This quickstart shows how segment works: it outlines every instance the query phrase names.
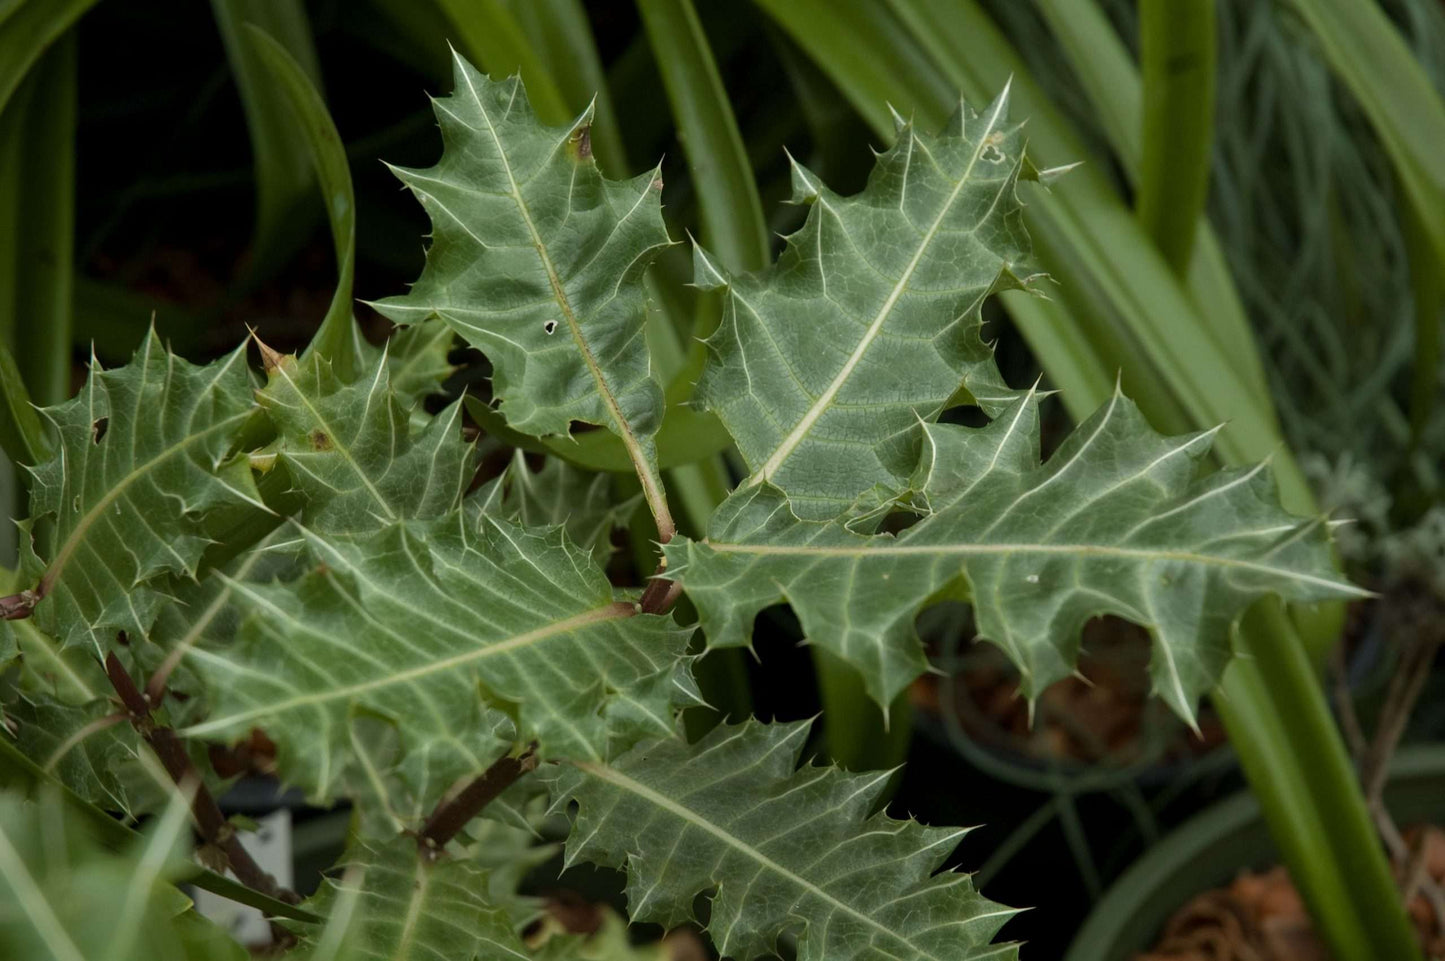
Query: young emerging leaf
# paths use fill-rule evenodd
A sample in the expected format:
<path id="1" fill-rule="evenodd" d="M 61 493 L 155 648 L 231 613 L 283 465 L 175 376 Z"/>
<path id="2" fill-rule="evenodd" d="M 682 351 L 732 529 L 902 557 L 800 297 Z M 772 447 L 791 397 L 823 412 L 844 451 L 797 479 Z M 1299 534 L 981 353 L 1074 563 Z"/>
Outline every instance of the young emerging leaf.
<path id="1" fill-rule="evenodd" d="M 352 324 L 353 369 L 365 376 L 376 365 L 378 356 L 384 353 L 388 367 L 387 380 L 400 404 L 407 409 L 415 408 L 422 399 L 439 391 L 443 382 L 458 369 L 448 359 L 455 337 L 455 332 L 438 319 L 395 331 L 380 348 L 362 338 L 359 324 Z"/>
<path id="2" fill-rule="evenodd" d="M 742 961 L 776 953 L 783 934 L 798 934 L 798 961 L 859 961 L 882 958 L 944 960 L 1016 957 L 1016 947 L 988 943 L 1013 912 L 979 896 L 964 873 L 935 873 L 966 830 L 933 828 L 871 812 L 892 772 L 851 775 L 833 767 L 796 766 L 810 725 L 749 723 L 717 727 L 692 747 L 677 738 L 640 746 L 612 762 L 562 766 L 550 773 L 555 809 L 578 803 L 566 857 L 627 869 L 630 917 L 670 927 L 691 921 L 696 895 L 714 889 L 708 928 L 720 955 Z"/>
<path id="3" fill-rule="evenodd" d="M 533 435 L 567 434 L 571 420 L 606 426 L 621 437 L 652 498 L 660 497 L 652 439 L 660 424 L 664 393 L 652 369 L 644 335 L 644 272 L 658 251 L 670 243 L 660 212 L 660 180 L 656 170 L 624 182 L 603 179 L 590 153 L 591 107 L 567 128 L 545 128 L 534 116 L 518 77 L 496 83 L 456 56 L 454 94 L 434 102 L 446 147 L 439 164 L 427 170 L 393 168 L 432 216 L 433 236 L 424 273 L 407 295 L 379 301 L 377 309 L 398 323 L 415 323 L 437 315 L 493 361 L 493 391 L 511 428 Z"/>
<path id="4" fill-rule="evenodd" d="M 258 725 L 277 743 L 280 772 L 316 797 L 329 797 L 359 759 L 352 720 L 363 713 L 396 722 L 404 759 L 402 775 L 423 804 L 431 803 L 460 776 L 478 773 L 508 747 L 513 731 L 496 731 L 494 707 L 513 713 L 518 739 L 538 741 L 543 755 L 599 759 L 639 738 L 671 730 L 673 702 L 696 702 L 685 657 L 689 634 L 666 617 L 635 614 L 634 604 L 614 600 L 612 587 L 585 551 L 569 543 L 559 529 L 533 533 L 496 518 L 459 513 L 434 521 L 391 525 L 367 537 L 330 539 L 301 527 L 315 569 L 296 582 L 265 585 L 234 583 L 235 601 L 247 614 L 236 645 L 217 653 L 198 649 L 192 657 L 212 688 L 215 707 L 209 719 L 184 733 L 214 738 L 239 737 Z"/>
<path id="5" fill-rule="evenodd" d="M 268 384 L 257 396 L 281 436 L 275 451 L 290 471 L 295 486 L 306 496 L 305 524 L 319 533 L 364 533 L 405 518 L 435 518 L 457 508 L 476 470 L 474 450 L 461 439 L 460 405 L 455 403 L 414 436 L 407 413 L 390 387 L 390 367 L 385 352 L 379 352 L 357 381 L 344 385 L 335 377 L 330 364 L 315 353 L 299 360 L 266 351 Z"/>
<path id="6" fill-rule="evenodd" d="M 675 541 L 666 547 L 670 571 L 697 605 L 710 645 L 746 645 L 756 612 L 783 599 L 793 606 L 809 639 L 861 668 L 870 694 L 883 706 L 927 666 L 912 624 L 926 600 L 962 577 L 967 584 L 981 637 L 1002 646 L 1022 672 L 1022 690 L 1029 697 L 1074 671 L 1081 627 L 1091 617 L 1111 613 L 1149 628 L 1156 642 L 1151 668 L 1155 691 L 1188 720 L 1199 696 L 1217 681 L 1231 653 L 1230 628 L 1253 600 L 1270 592 L 1297 602 L 1360 595 L 1332 567 L 1327 524 L 1293 517 L 1280 508 L 1264 466 L 1197 476 L 1214 432 L 1167 438 L 1154 432 L 1133 404 L 1118 394 L 1072 434 L 1046 464 L 1039 464 L 1038 400 L 1031 391 L 984 428 L 927 425 L 923 457 L 912 484 L 924 518 L 895 536 L 854 533 L 845 521 L 800 521 L 782 492 L 767 484 L 740 490 L 718 510 L 705 542 Z"/>
<path id="7" fill-rule="evenodd" d="M 840 198 L 796 162 L 793 168 L 795 200 L 811 205 L 807 219 L 774 267 L 761 274 L 728 279 L 700 250 L 696 255 L 698 286 L 728 289 L 721 325 L 707 343 L 713 352 L 697 391 L 703 405 L 719 413 L 752 473 L 749 483 L 769 482 L 787 492 L 800 517 L 830 519 L 873 486 L 901 487 L 916 462 L 921 421 L 935 418 L 962 386 L 991 414 L 1012 397 L 980 335 L 980 305 L 993 290 L 1025 284 L 1030 248 L 1014 189 L 1024 163 L 1022 125 L 1008 123 L 1006 91 L 980 116 L 962 105 L 943 133 L 930 138 L 903 124 L 895 145 L 880 156 L 864 193 Z"/>
<path id="8" fill-rule="evenodd" d="M 534 472 L 527 466 L 525 454 L 518 449 L 505 472 L 477 493 L 475 502 L 481 510 L 531 528 L 563 526 L 572 542 L 589 550 L 598 563 L 605 565 L 612 550 L 609 536 L 615 527 L 624 525 L 637 506 L 637 497 L 614 502 L 609 476 L 581 470 L 559 457 L 547 457 L 541 469 Z"/>
<path id="9" fill-rule="evenodd" d="M 245 459 L 233 456 L 238 434 L 256 409 L 242 349 L 200 368 L 169 353 L 152 331 L 127 366 L 107 371 L 94 364 L 79 397 L 44 411 L 60 437 L 55 456 L 33 468 L 30 534 L 41 543 L 27 545 L 22 559 L 25 572 L 38 580 L 35 624 L 67 645 L 89 641 L 100 653 L 111 648 L 118 630 L 141 635 L 149 628 L 162 597 L 156 582 L 165 574 L 192 576 L 208 542 L 207 532 L 224 514 L 265 511 Z"/>

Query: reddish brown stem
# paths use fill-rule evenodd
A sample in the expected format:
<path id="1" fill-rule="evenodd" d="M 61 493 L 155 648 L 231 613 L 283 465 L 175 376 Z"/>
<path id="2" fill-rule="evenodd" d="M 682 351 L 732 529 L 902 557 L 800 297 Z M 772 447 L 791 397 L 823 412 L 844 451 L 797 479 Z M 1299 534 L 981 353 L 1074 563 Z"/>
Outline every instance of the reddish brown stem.
<path id="1" fill-rule="evenodd" d="M 193 818 L 203 839 L 223 853 L 237 879 L 248 887 L 270 897 L 294 904 L 300 900 L 296 894 L 279 886 L 273 877 L 259 867 L 242 845 L 234 827 L 227 821 L 210 792 L 192 765 L 181 741 L 171 728 L 156 723 L 151 714 L 152 702 L 138 687 L 117 656 L 112 652 L 107 655 L 105 666 L 107 674 L 136 730 L 150 746 L 174 782 L 185 791 L 193 791 L 191 806 Z"/>
<path id="2" fill-rule="evenodd" d="M 26 590 L 19 593 L 0 598 L 0 620 L 18 620 L 30 617 L 34 608 L 41 598 L 37 592 L 32 590 Z"/>
<path id="3" fill-rule="evenodd" d="M 425 857 L 436 858 L 445 847 L 483 808 L 524 775 L 537 767 L 537 760 L 534 743 L 518 757 L 504 756 L 455 794 L 440 802 L 418 835 L 418 845 Z"/>
<path id="4" fill-rule="evenodd" d="M 655 614 L 662 614 L 671 609 L 681 592 L 681 585 L 677 582 L 665 580 L 661 576 L 665 566 L 658 569 L 658 571 L 649 582 L 640 599 L 639 606 L 642 613 Z"/>

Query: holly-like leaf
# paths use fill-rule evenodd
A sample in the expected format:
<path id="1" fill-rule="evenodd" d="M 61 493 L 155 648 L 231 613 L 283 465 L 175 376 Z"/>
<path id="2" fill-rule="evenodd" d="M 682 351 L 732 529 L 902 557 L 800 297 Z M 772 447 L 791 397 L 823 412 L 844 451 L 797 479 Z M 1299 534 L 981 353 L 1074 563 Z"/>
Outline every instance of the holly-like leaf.
<path id="1" fill-rule="evenodd" d="M 352 325 L 353 369 L 362 372 L 373 370 L 383 352 L 388 365 L 388 384 L 403 408 L 414 409 L 422 399 L 439 391 L 443 382 L 458 368 L 447 360 L 456 337 L 454 332 L 438 319 L 395 331 L 382 346 L 372 345 L 362 337 L 358 325 Z"/>
<path id="2" fill-rule="evenodd" d="M 185 730 L 190 735 L 233 739 L 261 726 L 277 745 L 281 774 L 317 797 L 332 797 L 338 778 L 364 776 L 351 719 L 362 712 L 397 724 L 406 782 L 426 807 L 458 778 L 483 771 L 514 737 L 537 741 L 546 756 L 601 758 L 637 738 L 672 729 L 672 704 L 696 701 L 685 656 L 689 634 L 667 617 L 637 614 L 631 602 L 617 601 L 603 572 L 558 529 L 533 533 L 491 516 L 458 513 L 434 521 L 392 524 L 367 537 L 327 538 L 301 527 L 315 569 L 296 581 L 266 585 L 233 582 L 235 602 L 247 613 L 236 644 L 220 652 L 197 650 L 191 657 L 208 681 L 215 709 L 208 720 Z M 496 709 L 512 715 L 517 731 L 497 730 Z"/>
<path id="3" fill-rule="evenodd" d="M 870 694 L 883 705 L 928 666 L 912 625 L 927 599 L 962 579 L 973 604 L 981 637 L 1002 646 L 1022 672 L 1022 691 L 1029 697 L 1075 670 L 1080 629 L 1094 615 L 1113 614 L 1147 627 L 1156 641 L 1151 670 L 1155 690 L 1183 717 L 1191 720 L 1197 698 L 1217 681 L 1231 653 L 1231 627 L 1254 599 L 1272 593 L 1297 602 L 1362 595 L 1333 569 L 1327 523 L 1292 516 L 1279 507 L 1265 466 L 1198 474 L 1215 432 L 1165 438 L 1153 431 L 1134 405 L 1118 394 L 1072 434 L 1046 464 L 1039 464 L 1038 399 L 1031 391 L 984 428 L 927 425 L 922 461 L 913 480 L 916 505 L 926 516 L 899 534 L 861 534 L 849 529 L 846 518 L 831 522 L 799 521 L 782 492 L 768 484 L 742 489 L 720 508 L 704 542 L 675 541 L 666 547 L 669 575 L 681 581 L 699 610 L 710 645 L 746 645 L 756 612 L 783 599 L 792 605 L 808 637 L 861 669 Z"/>
<path id="4" fill-rule="evenodd" d="M 591 155 L 591 107 L 568 128 L 548 128 L 537 122 L 518 77 L 495 83 L 457 56 L 454 94 L 434 102 L 446 148 L 438 165 L 425 170 L 393 168 L 430 214 L 434 229 L 424 272 L 408 294 L 380 301 L 375 307 L 397 323 L 416 323 L 437 315 L 489 358 L 493 365 L 493 391 L 511 428 L 535 436 L 567 434 L 572 420 L 605 426 L 621 438 L 653 501 L 661 497 L 653 440 L 663 412 L 663 390 L 652 368 L 644 335 L 645 293 L 642 276 L 656 254 L 670 243 L 660 211 L 660 179 L 656 170 L 628 181 L 603 179 Z"/>
<path id="5" fill-rule="evenodd" d="M 527 465 L 525 454 L 518 450 L 504 473 L 475 495 L 478 509 L 515 521 L 528 528 L 562 526 L 573 542 L 589 550 L 598 562 L 604 564 L 611 552 L 610 534 L 614 528 L 625 524 L 637 506 L 637 498 L 613 500 L 611 479 L 607 475 L 585 471 L 558 457 L 547 457 L 540 469 L 534 472 Z"/>
<path id="6" fill-rule="evenodd" d="M 331 920 L 325 928 L 291 924 L 300 935 L 304 946 L 314 950 L 327 946 L 326 957 L 357 961 L 397 961 L 409 958 L 462 959 L 503 958 L 521 961 L 529 956 L 508 912 L 488 897 L 492 886 L 489 872 L 475 863 L 451 857 L 435 861 L 421 857 L 414 839 L 401 836 L 385 843 L 355 843 L 337 865 L 344 870 L 339 879 L 325 879 L 317 893 L 302 906 Z"/>
<path id="7" fill-rule="evenodd" d="M 980 335 L 980 305 L 992 291 L 1028 282 L 1029 246 L 1014 188 L 1024 166 L 1022 125 L 1007 122 L 1007 91 L 980 116 L 962 105 L 941 135 L 927 136 L 901 122 L 896 144 L 880 156 L 865 191 L 854 197 L 839 197 L 799 164 L 793 166 L 794 200 L 810 205 L 805 225 L 791 236 L 778 263 L 761 274 L 729 278 L 699 250 L 696 257 L 698 286 L 727 289 L 722 323 L 707 342 L 712 352 L 698 389 L 698 400 L 722 418 L 752 474 L 749 483 L 768 482 L 786 491 L 800 517 L 833 518 L 863 492 L 878 485 L 901 488 L 917 460 L 921 422 L 935 418 L 963 386 L 987 412 L 994 413 L 1012 397 Z"/>
<path id="8" fill-rule="evenodd" d="M 475 471 L 475 451 L 461 439 L 460 405 L 454 404 L 415 434 L 409 424 L 409 413 L 390 386 L 391 366 L 383 351 L 373 357 L 372 365 L 353 383 L 341 383 L 328 362 L 315 353 L 299 359 L 266 351 L 268 385 L 257 395 L 281 437 L 274 451 L 290 472 L 295 486 L 307 497 L 303 517 L 309 528 L 323 533 L 363 533 L 404 518 L 434 518 L 448 513 L 459 505 Z"/>
<path id="9" fill-rule="evenodd" d="M 84 799 L 105 810 L 120 812 L 132 819 L 163 804 L 168 794 L 150 775 L 140 769 L 139 754 L 143 750 L 138 735 L 124 717 L 116 718 L 117 707 L 106 698 L 81 705 L 68 704 L 43 694 L 28 694 L 5 706 L 5 715 L 18 749 Z"/>
<path id="10" fill-rule="evenodd" d="M 742 961 L 776 953 L 780 936 L 796 933 L 798 961 L 892 958 L 943 961 L 1016 956 L 1016 947 L 988 943 L 1014 911 L 989 902 L 974 890 L 967 874 L 936 871 L 966 830 L 928 827 L 871 813 L 892 772 L 851 775 L 833 767 L 796 766 L 810 725 L 749 723 L 717 727 L 692 747 L 677 738 L 640 746 L 612 762 L 563 765 L 549 772 L 556 810 L 577 802 L 567 850 L 568 864 L 580 859 L 627 870 L 629 913 L 634 921 L 653 921 L 669 927 L 691 921 L 696 895 L 713 889 L 708 929 L 721 956 Z"/>
<path id="11" fill-rule="evenodd" d="M 209 541 L 207 531 L 222 523 L 222 515 L 265 510 L 244 457 L 233 456 L 238 436 L 256 408 L 242 349 L 200 368 L 172 355 L 152 331 L 127 366 L 107 371 L 93 363 L 86 385 L 76 398 L 43 412 L 60 438 L 54 456 L 32 468 L 31 519 L 22 557 L 25 572 L 39 581 L 31 596 L 36 626 L 68 645 L 89 641 L 101 653 L 111 648 L 117 630 L 140 635 L 148 629 L 163 598 L 156 582 L 165 575 L 192 576 Z"/>

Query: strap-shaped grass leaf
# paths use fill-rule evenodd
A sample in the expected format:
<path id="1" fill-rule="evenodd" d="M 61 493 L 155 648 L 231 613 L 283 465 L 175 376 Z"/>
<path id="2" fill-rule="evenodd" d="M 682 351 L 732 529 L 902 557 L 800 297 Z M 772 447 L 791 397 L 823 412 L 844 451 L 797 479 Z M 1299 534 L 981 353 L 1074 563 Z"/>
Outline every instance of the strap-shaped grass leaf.
<path id="1" fill-rule="evenodd" d="M 776 953 L 780 936 L 796 932 L 798 961 L 852 961 L 856 959 L 933 959 L 937 961 L 1016 957 L 1015 947 L 988 943 L 1014 911 L 987 901 L 973 889 L 967 874 L 934 873 L 967 830 L 933 828 L 871 812 L 892 772 L 851 775 L 833 767 L 796 766 L 810 725 L 749 723 L 717 727 L 692 747 L 677 738 L 640 746 L 612 762 L 564 766 L 544 774 L 552 783 L 555 808 L 578 803 L 567 848 L 568 863 L 586 860 L 627 870 L 631 918 L 671 926 L 691 921 L 695 895 L 713 889 L 708 929 L 721 956 L 743 960 Z"/>
<path id="2" fill-rule="evenodd" d="M 928 598 L 963 577 L 973 604 L 980 636 L 1003 647 L 1022 672 L 1022 691 L 1030 697 L 1075 669 L 1080 628 L 1093 615 L 1114 614 L 1149 628 L 1156 643 L 1150 667 L 1155 690 L 1182 716 L 1191 719 L 1197 698 L 1217 681 L 1231 653 L 1231 627 L 1251 601 L 1270 592 L 1298 602 L 1361 595 L 1333 569 L 1326 523 L 1294 517 L 1280 508 L 1265 465 L 1198 475 L 1215 432 L 1165 438 L 1152 430 L 1134 405 L 1119 394 L 1075 430 L 1045 465 L 1039 462 L 1037 397 L 1031 391 L 984 428 L 927 425 L 922 462 L 912 483 L 925 517 L 896 536 L 855 534 L 844 522 L 799 521 L 782 492 L 766 484 L 741 490 L 718 510 L 706 541 L 668 545 L 669 570 L 697 605 L 711 645 L 746 645 L 756 612 L 783 599 L 793 606 L 809 639 L 860 667 L 872 696 L 884 705 L 927 666 L 912 623 Z"/>
<path id="3" fill-rule="evenodd" d="M 769 482 L 787 491 L 801 517 L 833 518 L 862 492 L 878 485 L 900 488 L 916 463 L 920 421 L 934 418 L 963 386 L 991 414 L 1012 396 L 980 336 L 980 306 L 991 291 L 1024 283 L 1030 248 L 1014 188 L 1025 166 L 1021 125 L 1007 122 L 1007 91 L 980 116 L 962 105 L 941 135 L 927 136 L 900 122 L 897 143 L 879 157 L 866 189 L 856 197 L 839 197 L 799 164 L 793 166 L 794 200 L 811 205 L 804 227 L 790 237 L 778 263 L 762 274 L 730 278 L 698 251 L 697 284 L 728 289 L 722 323 L 707 343 L 713 352 L 698 388 L 699 400 L 722 418 L 752 473 L 751 483 Z"/>
<path id="4" fill-rule="evenodd" d="M 325 928 L 292 924 L 304 944 L 314 949 L 328 947 L 325 956 L 353 961 L 402 961 L 406 959 L 523 959 L 530 957 L 507 911 L 490 897 L 491 874 L 477 863 L 448 857 L 435 862 L 421 857 L 414 838 L 400 837 L 385 843 L 357 843 L 337 863 L 344 870 L 339 879 L 328 878 L 303 907 L 331 920 Z"/>
<path id="5" fill-rule="evenodd" d="M 568 128 L 548 128 L 537 121 L 518 77 L 495 83 L 456 56 L 454 94 L 434 102 L 446 147 L 438 165 L 425 170 L 393 168 L 431 215 L 433 232 L 424 272 L 408 294 L 379 301 L 376 308 L 398 323 L 417 323 L 435 314 L 488 356 L 494 365 L 493 390 L 510 427 L 536 436 L 567 434 L 571 420 L 603 425 L 621 437 L 655 507 L 662 497 L 653 442 L 663 412 L 663 390 L 653 371 L 644 336 L 644 272 L 658 251 L 670 243 L 660 212 L 660 180 L 656 170 L 628 181 L 603 179 L 590 153 L 591 107 Z"/>
<path id="6" fill-rule="evenodd" d="M 196 651 L 192 658 L 210 683 L 214 706 L 211 718 L 185 732 L 206 737 L 239 737 L 258 725 L 277 743 L 281 773 L 315 796 L 327 797 L 358 760 L 351 718 L 362 711 L 397 723 L 405 760 L 402 775 L 423 802 L 434 801 L 456 778 L 481 771 L 503 750 L 514 731 L 499 731 L 491 707 L 511 713 L 518 738 L 538 740 L 548 756 L 600 758 L 632 741 L 672 728 L 672 704 L 696 701 L 684 656 L 689 634 L 666 617 L 635 614 L 634 604 L 616 601 L 604 573 L 558 529 L 535 533 L 483 514 L 472 523 L 460 512 L 431 522 L 391 525 L 367 537 L 329 539 L 301 528 L 316 567 L 298 581 L 268 585 L 234 583 L 234 600 L 247 614 L 236 643 L 222 652 Z"/>
<path id="7" fill-rule="evenodd" d="M 112 959 L 120 961 L 208 959 L 235 961 L 246 956 L 244 950 L 212 925 L 187 910 L 190 902 L 171 882 L 185 876 L 188 808 L 179 792 L 144 837 L 118 851 L 107 850 L 91 823 L 84 821 L 54 793 L 43 792 L 36 802 L 12 793 L 0 794 L 0 957 L 20 959 Z"/>
<path id="8" fill-rule="evenodd" d="M 391 366 L 384 352 L 378 352 L 356 381 L 344 384 L 335 376 L 331 364 L 316 352 L 300 359 L 267 353 L 267 386 L 257 396 L 281 436 L 276 451 L 307 500 L 303 516 L 308 527 L 322 533 L 364 532 L 406 518 L 434 518 L 448 513 L 459 505 L 475 470 L 474 450 L 461 439 L 460 404 L 454 404 L 416 433 L 411 430 L 409 414 L 390 387 Z"/>
<path id="9" fill-rule="evenodd" d="M 245 459 L 231 456 L 240 431 L 256 409 L 242 349 L 200 368 L 172 355 L 152 331 L 127 366 L 107 371 L 93 363 L 86 385 L 76 398 L 44 411 L 59 436 L 55 455 L 32 468 L 31 533 L 46 559 L 27 548 L 22 565 L 37 582 L 36 625 L 68 645 L 88 640 L 103 652 L 113 643 L 116 630 L 142 634 L 150 625 L 162 596 L 154 587 L 162 574 L 192 575 L 208 542 L 206 530 L 224 512 L 265 511 Z"/>

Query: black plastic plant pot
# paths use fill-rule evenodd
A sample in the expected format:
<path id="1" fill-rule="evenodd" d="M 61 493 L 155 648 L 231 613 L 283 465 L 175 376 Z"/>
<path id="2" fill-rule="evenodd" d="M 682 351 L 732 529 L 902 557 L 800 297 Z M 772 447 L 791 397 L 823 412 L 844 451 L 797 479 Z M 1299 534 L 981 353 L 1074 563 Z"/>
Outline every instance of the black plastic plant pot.
<path id="1" fill-rule="evenodd" d="M 1171 915 L 1199 893 L 1230 883 L 1241 870 L 1266 868 L 1279 859 L 1255 799 L 1244 791 L 1193 817 L 1153 847 L 1121 876 L 1095 907 L 1065 956 L 1065 961 L 1127 961 L 1152 946 Z M 1400 825 L 1445 821 L 1445 750 L 1436 745 L 1403 749 L 1392 763 L 1385 801 Z"/>
<path id="2" fill-rule="evenodd" d="M 972 644 L 966 639 L 973 635 L 971 616 L 962 608 L 953 611 L 931 610 L 935 623 L 921 627 L 926 636 L 934 635 L 931 660 L 940 673 L 937 682 L 938 713 L 915 712 L 918 732 L 962 756 L 968 763 L 994 779 L 1021 788 L 1047 794 L 1081 795 L 1139 789 L 1149 793 L 1188 790 L 1194 782 L 1218 778 L 1236 768 L 1234 752 L 1222 740 L 1191 755 L 1185 742 L 1190 737 L 1188 727 L 1155 698 L 1143 696 L 1149 689 L 1144 665 L 1151 648 L 1146 638 L 1140 651 L 1132 651 L 1144 710 L 1130 751 L 1120 753 L 1096 743 L 1091 759 L 1033 755 L 1001 731 L 991 732 L 992 723 L 964 689 L 963 678 L 983 664 L 996 667 L 1004 658 L 993 646 Z M 1031 725 L 1036 731 L 1046 722 L 1044 717 L 1031 717 Z M 1083 720 L 1074 726 L 1076 734 L 1089 734 Z"/>

